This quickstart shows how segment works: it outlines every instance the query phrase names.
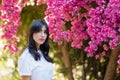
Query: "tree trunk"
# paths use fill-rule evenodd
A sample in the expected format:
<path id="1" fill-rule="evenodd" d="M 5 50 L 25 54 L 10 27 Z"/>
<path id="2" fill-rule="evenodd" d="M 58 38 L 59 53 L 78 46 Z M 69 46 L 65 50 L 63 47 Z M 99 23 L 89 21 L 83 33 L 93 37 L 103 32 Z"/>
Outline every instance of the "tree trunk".
<path id="1" fill-rule="evenodd" d="M 104 80 L 114 80 L 114 77 L 116 72 L 117 62 L 118 56 L 120 52 L 120 46 L 117 46 L 112 52 L 110 56 L 110 58 L 109 62 L 107 66 L 107 69 L 105 75 Z"/>
<path id="2" fill-rule="evenodd" d="M 67 49 L 67 43 L 65 43 L 61 46 L 62 56 L 62 60 L 66 68 L 67 68 L 67 72 L 68 80 L 74 80 L 73 76 L 72 67 L 71 63 L 70 62 L 69 55 Z"/>
<path id="3" fill-rule="evenodd" d="M 83 48 L 81 51 L 81 55 L 82 67 L 82 80 L 86 80 L 86 75 L 85 66 L 85 62 Z"/>

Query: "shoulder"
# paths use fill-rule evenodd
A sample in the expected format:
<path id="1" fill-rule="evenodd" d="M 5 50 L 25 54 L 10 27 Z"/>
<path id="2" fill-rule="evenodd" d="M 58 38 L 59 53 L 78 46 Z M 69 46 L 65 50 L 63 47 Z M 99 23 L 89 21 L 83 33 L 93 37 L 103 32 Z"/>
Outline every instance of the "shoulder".
<path id="1" fill-rule="evenodd" d="M 27 47 L 20 56 L 18 60 L 18 62 L 23 62 L 30 61 L 32 58 L 33 60 L 33 58 L 28 49 Z"/>
<path id="2" fill-rule="evenodd" d="M 33 59 L 31 54 L 30 54 L 28 49 L 26 48 L 21 55 L 18 60 L 18 71 L 20 75 L 31 75 L 32 67 L 31 66 Z"/>

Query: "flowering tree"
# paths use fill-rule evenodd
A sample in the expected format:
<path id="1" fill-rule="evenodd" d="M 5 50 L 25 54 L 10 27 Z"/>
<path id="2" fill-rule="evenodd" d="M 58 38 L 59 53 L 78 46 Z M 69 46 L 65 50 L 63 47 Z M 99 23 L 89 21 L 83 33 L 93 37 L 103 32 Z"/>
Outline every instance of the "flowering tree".
<path id="1" fill-rule="evenodd" d="M 3 22 L 1 25 L 1 26 L 3 33 L 2 38 L 6 39 L 8 42 L 7 46 L 6 44 L 5 47 L 6 49 L 8 47 L 12 53 L 13 52 L 14 52 L 18 50 L 17 45 L 17 41 L 18 43 L 19 39 L 16 34 L 17 32 L 17 27 L 21 25 L 21 22 L 19 21 L 20 19 L 20 14 L 21 10 L 19 6 L 19 2 L 16 0 L 3 0 L 1 5 L 2 5 L 0 8 L 1 14 L 0 18 Z"/>
<path id="2" fill-rule="evenodd" d="M 66 0 L 68 1 L 60 0 L 53 0 L 55 1 L 48 0 L 47 3 L 48 7 L 46 11 L 47 18 L 46 18 L 49 23 L 50 34 L 51 34 L 50 38 L 54 39 L 52 40 L 59 43 L 57 44 L 62 44 L 63 39 L 64 40 L 68 42 L 71 42 L 71 46 L 73 47 L 80 48 L 85 45 L 82 42 L 89 39 L 88 44 L 85 48 L 84 50 L 87 52 L 88 52 L 89 56 L 91 57 L 95 56 L 97 60 L 100 56 L 105 56 L 107 51 L 115 49 L 116 46 L 118 46 L 120 35 L 119 36 L 120 30 L 120 12 L 119 14 L 120 8 L 120 4 L 119 6 L 120 0 L 81 0 Z M 65 27 L 67 21 L 71 23 L 71 27 L 69 28 Z M 94 8 L 94 4 L 92 7 L 92 3 L 94 3 L 94 1 L 96 6 Z M 98 50 L 101 46 L 102 50 Z M 115 54 L 118 55 L 118 54 L 119 53 Z M 112 77 L 111 80 L 113 79 Z"/>
<path id="3" fill-rule="evenodd" d="M 61 44 L 63 40 L 70 42 L 72 47 L 81 48 L 82 45 L 83 47 L 83 41 L 89 39 L 90 37 L 90 41 L 88 42 L 88 46 L 86 46 L 85 51 L 87 51 L 91 57 L 94 56 L 96 56 L 95 52 L 98 50 L 99 46 L 103 45 L 103 52 L 100 53 L 103 53 L 105 56 L 105 51 L 108 51 L 108 49 L 113 49 L 118 45 L 119 39 L 120 26 L 119 17 L 119 0 L 113 1 L 115 0 L 109 0 L 111 1 L 105 0 L 96 0 L 96 4 L 97 4 L 96 8 L 94 8 L 90 5 L 87 5 L 88 2 L 89 4 L 94 0 L 87 0 L 81 1 L 77 0 L 59 1 L 54 1 L 48 0 L 47 4 L 48 6 L 47 11 L 46 9 L 47 20 L 49 23 L 49 27 L 51 35 L 50 38 L 51 38 L 56 42 L 58 42 L 58 44 Z M 72 26 L 68 29 L 65 28 L 65 24 L 66 22 L 70 22 Z M 85 12 L 79 11 L 83 9 L 83 8 L 87 11 Z"/>

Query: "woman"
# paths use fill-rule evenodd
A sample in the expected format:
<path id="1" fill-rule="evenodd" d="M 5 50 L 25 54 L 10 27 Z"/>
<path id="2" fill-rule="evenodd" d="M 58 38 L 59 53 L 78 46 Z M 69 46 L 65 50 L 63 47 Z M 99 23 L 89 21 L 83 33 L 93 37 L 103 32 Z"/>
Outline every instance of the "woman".
<path id="1" fill-rule="evenodd" d="M 48 27 L 45 21 L 39 20 L 37 20 L 33 22 L 30 28 L 29 42 L 27 47 L 23 52 L 18 61 L 18 71 L 20 75 L 22 80 L 52 80 L 53 72 L 53 67 L 52 60 L 49 56 L 48 54 L 49 52 L 49 45 L 48 41 L 49 33 Z"/>

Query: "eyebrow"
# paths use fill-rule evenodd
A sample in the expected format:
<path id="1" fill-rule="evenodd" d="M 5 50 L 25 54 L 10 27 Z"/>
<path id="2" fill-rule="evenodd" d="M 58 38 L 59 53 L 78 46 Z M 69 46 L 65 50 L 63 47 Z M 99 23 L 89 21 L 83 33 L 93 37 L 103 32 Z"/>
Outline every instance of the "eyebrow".
<path id="1" fill-rule="evenodd" d="M 40 31 L 47 31 L 47 29 L 44 29 L 40 28 Z"/>

